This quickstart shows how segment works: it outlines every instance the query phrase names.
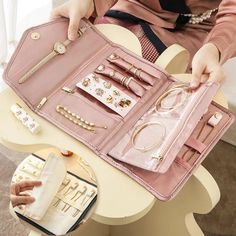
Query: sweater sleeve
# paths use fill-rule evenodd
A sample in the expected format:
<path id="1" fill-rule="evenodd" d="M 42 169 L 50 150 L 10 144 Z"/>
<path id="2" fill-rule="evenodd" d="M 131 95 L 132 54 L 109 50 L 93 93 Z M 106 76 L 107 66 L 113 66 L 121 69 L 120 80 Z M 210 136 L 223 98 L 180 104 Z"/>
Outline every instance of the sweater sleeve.
<path id="1" fill-rule="evenodd" d="M 106 12 L 107 11 L 118 1 L 116 0 L 94 0 L 95 10 L 96 16 L 104 16 L 104 15 Z"/>
<path id="2" fill-rule="evenodd" d="M 222 0 L 222 1 L 219 7 L 219 10 L 216 16 L 216 23 L 215 25 L 208 35 L 205 41 L 205 43 L 213 43 L 219 50 L 221 55 L 220 60 L 221 64 L 222 64 L 228 59 L 236 55 L 236 23 L 235 25 L 236 19 L 236 1 L 234 0 Z"/>

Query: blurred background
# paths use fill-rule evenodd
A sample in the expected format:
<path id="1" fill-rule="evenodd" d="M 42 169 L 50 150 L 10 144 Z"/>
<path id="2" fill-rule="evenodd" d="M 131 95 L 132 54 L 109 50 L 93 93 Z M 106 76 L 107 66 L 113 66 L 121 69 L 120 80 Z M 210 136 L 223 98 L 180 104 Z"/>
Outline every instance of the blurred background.
<path id="1" fill-rule="evenodd" d="M 200 215 L 196 216 L 198 223 L 204 231 L 207 236 L 236 236 L 236 209 L 235 205 L 236 187 L 236 164 L 235 160 L 236 156 L 236 123 L 224 137 L 224 141 L 220 141 L 203 164 L 214 177 L 220 188 L 222 196 L 220 202 L 214 210 L 209 215 Z M 0 92 L 7 88 L 2 79 L 3 70 L 7 62 L 15 48 L 24 30 L 28 28 L 48 21 L 50 14 L 52 8 L 64 2 L 64 0 L 42 0 L 38 1 L 26 0 L 0 0 Z M 26 230 L 11 218 L 8 212 L 8 188 L 12 174 L 16 165 L 25 157 L 25 155 L 11 151 L 0 145 L 0 195 L 1 199 L 0 204 L 0 219 L 4 218 L 4 222 L 0 220 L 0 235 L 16 236 L 19 235 L 26 235 Z M 224 65 L 227 77 L 226 81 L 222 87 L 223 92 L 228 100 L 230 109 L 236 113 L 236 80 L 235 76 L 236 68 L 236 58 L 233 58 Z"/>

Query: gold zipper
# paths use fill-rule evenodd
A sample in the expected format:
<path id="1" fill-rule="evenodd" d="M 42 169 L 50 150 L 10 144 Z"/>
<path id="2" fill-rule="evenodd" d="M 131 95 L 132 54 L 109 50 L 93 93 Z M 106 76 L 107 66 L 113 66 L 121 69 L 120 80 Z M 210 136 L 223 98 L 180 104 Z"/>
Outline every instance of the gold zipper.
<path id="1" fill-rule="evenodd" d="M 48 97 L 44 97 L 40 102 L 37 107 L 37 110 L 39 110 L 44 106 L 48 99 L 46 98 Z"/>
<path id="2" fill-rule="evenodd" d="M 68 88 L 70 87 L 63 87 L 62 90 L 67 93 L 74 93 L 74 89 Z"/>

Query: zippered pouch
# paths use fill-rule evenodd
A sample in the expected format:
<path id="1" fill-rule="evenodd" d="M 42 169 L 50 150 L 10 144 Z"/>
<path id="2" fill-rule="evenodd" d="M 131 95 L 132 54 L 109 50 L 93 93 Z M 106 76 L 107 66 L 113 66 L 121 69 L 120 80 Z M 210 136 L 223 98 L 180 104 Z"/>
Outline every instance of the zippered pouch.
<path id="1" fill-rule="evenodd" d="M 195 93 L 189 93 L 187 89 L 188 85 L 182 83 L 157 66 L 136 55 L 128 50 L 111 42 L 87 21 L 82 21 L 78 33 L 78 39 L 74 42 L 67 41 L 67 34 L 68 20 L 61 19 L 27 30 L 24 34 L 4 73 L 4 79 L 9 85 L 26 103 L 32 110 L 49 121 L 87 146 L 99 156 L 111 164 L 126 173 L 145 187 L 161 200 L 171 199 L 176 194 L 191 175 L 193 170 L 201 163 L 208 153 L 232 123 L 234 119 L 233 115 L 227 110 L 215 104 L 210 104 L 219 87 L 217 83 L 211 82 L 204 84 Z M 204 117 L 209 117 L 218 124 L 213 126 L 206 123 L 202 132 L 206 133 L 205 128 L 214 127 L 208 142 L 199 138 L 192 136 Z M 195 150 L 194 157 L 190 157 Z M 188 153 L 183 155 L 183 150 Z"/>

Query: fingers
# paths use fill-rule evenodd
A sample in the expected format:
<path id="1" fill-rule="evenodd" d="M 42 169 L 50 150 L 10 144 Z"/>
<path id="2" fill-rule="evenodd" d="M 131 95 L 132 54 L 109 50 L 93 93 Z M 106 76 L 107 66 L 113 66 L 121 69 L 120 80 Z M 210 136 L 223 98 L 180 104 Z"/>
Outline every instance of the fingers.
<path id="1" fill-rule="evenodd" d="M 25 205 L 33 203 L 35 200 L 36 199 L 30 196 L 19 196 L 11 195 L 11 202 L 13 207 L 15 207 L 21 205 Z"/>
<path id="2" fill-rule="evenodd" d="M 76 11 L 75 11 L 70 14 L 70 19 L 68 31 L 68 39 L 74 41 L 78 36 L 78 30 L 81 18 L 82 18 L 80 14 Z"/>
<path id="3" fill-rule="evenodd" d="M 217 82 L 221 84 L 226 80 L 226 76 L 224 71 L 222 67 L 220 66 L 219 66 L 215 68 L 214 69 L 210 74 L 209 81 L 213 81 Z"/>
<path id="4" fill-rule="evenodd" d="M 17 187 L 18 191 L 16 191 L 17 193 L 16 195 L 20 193 L 21 192 L 28 191 L 26 190 L 31 190 L 35 187 L 41 186 L 42 184 L 42 182 L 40 181 L 36 181 L 37 180 L 33 181 L 23 181 L 19 183 L 17 183 Z"/>
<path id="5" fill-rule="evenodd" d="M 205 67 L 206 66 L 202 63 L 198 63 L 198 65 L 197 66 L 193 65 L 192 72 L 192 76 L 193 76 L 191 81 L 190 84 L 190 90 L 194 90 L 198 88 L 201 82 L 201 78 L 204 73 Z"/>
<path id="6" fill-rule="evenodd" d="M 39 186 L 43 183 L 40 181 L 21 181 L 23 182 L 19 182 L 18 185 L 19 185 L 21 190 L 35 187 Z"/>
<path id="7" fill-rule="evenodd" d="M 63 15 L 62 14 L 63 10 L 62 12 L 62 7 L 60 6 L 56 8 L 51 12 L 50 16 L 50 20 L 54 20 L 62 17 Z"/>

